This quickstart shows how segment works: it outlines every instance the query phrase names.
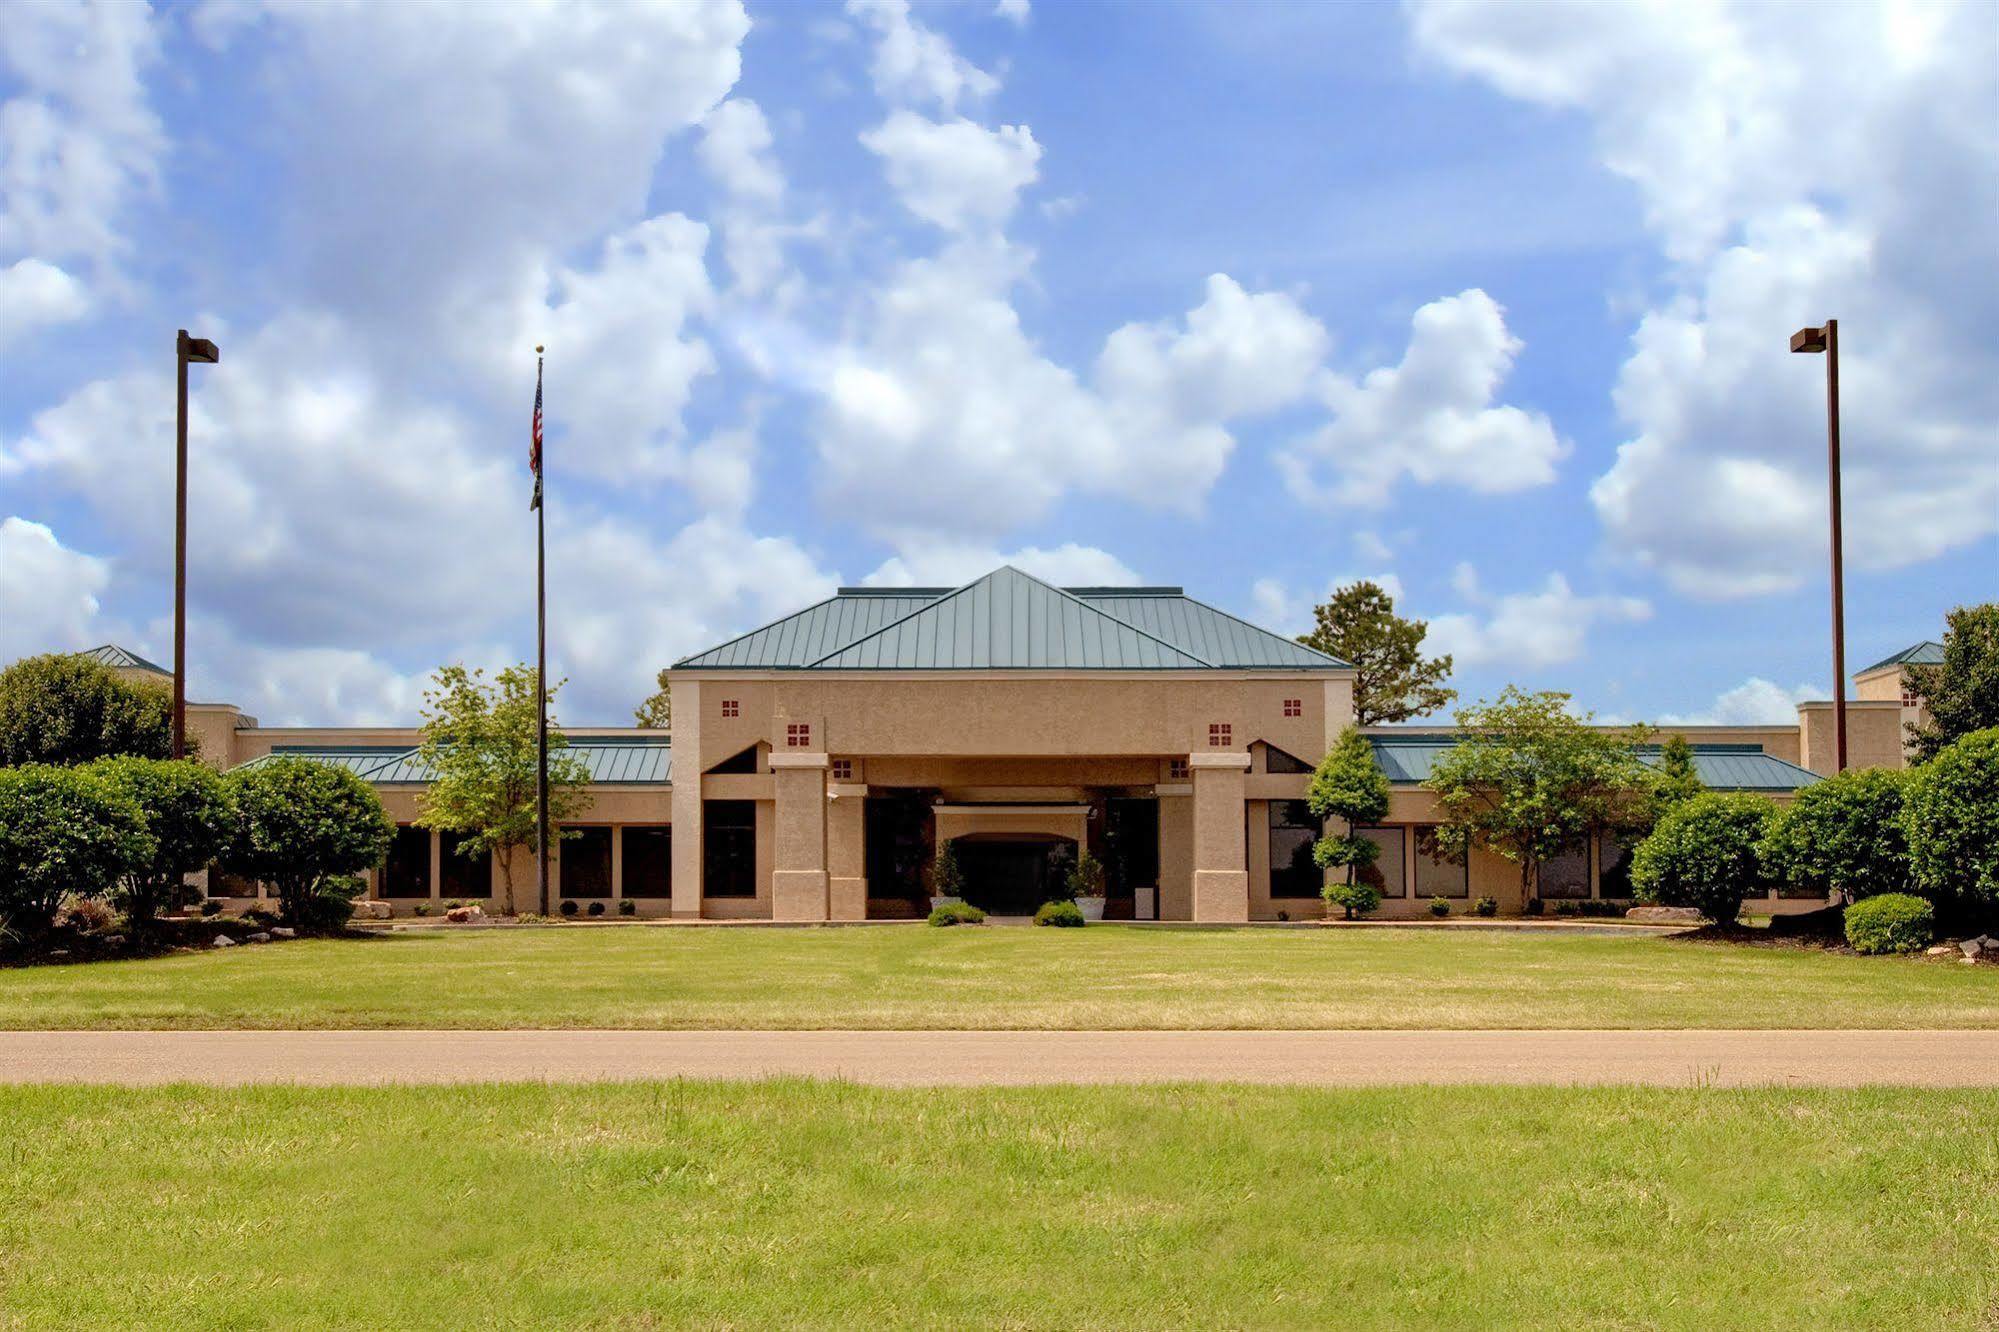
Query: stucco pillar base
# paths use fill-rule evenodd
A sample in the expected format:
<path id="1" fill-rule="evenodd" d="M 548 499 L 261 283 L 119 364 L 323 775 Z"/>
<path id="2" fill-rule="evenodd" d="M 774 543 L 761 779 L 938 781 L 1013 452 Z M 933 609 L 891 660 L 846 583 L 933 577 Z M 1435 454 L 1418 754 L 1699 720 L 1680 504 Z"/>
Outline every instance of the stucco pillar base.
<path id="1" fill-rule="evenodd" d="M 1193 874 L 1193 918 L 1196 922 L 1241 923 L 1249 920 L 1249 887 L 1247 870 L 1196 870 Z"/>
<path id="2" fill-rule="evenodd" d="M 835 876 L 830 879 L 829 919 L 841 921 L 856 921 L 866 919 L 867 899 L 867 882 L 865 878 Z"/>
<path id="3" fill-rule="evenodd" d="M 772 877 L 772 919 L 778 921 L 823 921 L 828 919 L 828 876 L 824 870 L 775 870 Z"/>

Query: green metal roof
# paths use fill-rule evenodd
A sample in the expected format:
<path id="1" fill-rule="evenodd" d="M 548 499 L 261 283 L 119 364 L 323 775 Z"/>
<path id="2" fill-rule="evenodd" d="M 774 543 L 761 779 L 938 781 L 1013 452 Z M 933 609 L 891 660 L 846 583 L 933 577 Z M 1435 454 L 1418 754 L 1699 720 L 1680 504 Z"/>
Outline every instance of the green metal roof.
<path id="1" fill-rule="evenodd" d="M 1917 665 L 1940 665 L 1944 659 L 1944 648 L 1940 642 L 1925 640 L 1903 649 L 1855 673 L 1857 675 L 1865 675 L 1891 666 L 1912 664 Z"/>
<path id="2" fill-rule="evenodd" d="M 1757 744 L 1706 743 L 1693 745 L 1693 768 L 1704 785 L 1717 790 L 1762 791 L 1788 791 L 1816 783 L 1820 778 L 1812 772 L 1767 753 Z M 1456 736 L 1437 733 L 1414 733 L 1407 735 L 1369 735 L 1378 765 L 1393 785 L 1418 785 L 1429 777 L 1437 761 L 1459 742 Z M 1658 746 L 1639 746 L 1638 755 L 1641 761 L 1653 767 L 1660 763 Z"/>
<path id="3" fill-rule="evenodd" d="M 105 644 L 74 654 L 98 662 L 108 667 L 123 669 L 139 669 L 163 675 L 172 675 L 169 670 L 122 647 L 114 644 Z"/>
<path id="4" fill-rule="evenodd" d="M 675 668 L 819 670 L 1070 669 L 1187 670 L 1218 669 L 1338 670 L 1345 664 L 1189 597 L 1178 587 L 1111 587 L 1057 588 L 1009 566 L 959 588 L 840 588 L 833 598 L 677 663 Z"/>
<path id="5" fill-rule="evenodd" d="M 575 736 L 561 752 L 582 760 L 589 769 L 591 784 L 669 784 L 671 780 L 671 747 L 666 739 L 632 736 Z M 369 782 L 380 785 L 424 785 L 432 779 L 429 770 L 420 760 L 418 749 L 402 746 L 302 746 L 277 746 L 271 753 L 240 766 L 253 768 L 280 757 L 302 757 L 343 766 Z"/>

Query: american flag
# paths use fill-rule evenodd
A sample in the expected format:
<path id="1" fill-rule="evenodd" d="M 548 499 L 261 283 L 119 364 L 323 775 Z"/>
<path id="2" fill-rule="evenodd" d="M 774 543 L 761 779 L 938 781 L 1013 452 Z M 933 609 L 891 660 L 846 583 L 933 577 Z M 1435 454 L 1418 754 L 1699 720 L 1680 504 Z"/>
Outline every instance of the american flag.
<path id="1" fill-rule="evenodd" d="M 538 347 L 537 368 L 537 385 L 533 409 L 529 460 L 534 479 L 534 491 L 530 507 L 532 511 L 540 508 L 542 497 L 542 437 L 543 415 L 542 360 Z"/>

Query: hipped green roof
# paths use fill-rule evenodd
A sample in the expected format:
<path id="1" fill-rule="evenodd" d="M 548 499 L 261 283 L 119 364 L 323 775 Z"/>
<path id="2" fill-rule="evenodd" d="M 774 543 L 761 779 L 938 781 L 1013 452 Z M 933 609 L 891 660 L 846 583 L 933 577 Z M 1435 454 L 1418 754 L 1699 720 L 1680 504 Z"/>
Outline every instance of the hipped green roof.
<path id="1" fill-rule="evenodd" d="M 1754 791 L 1782 791 L 1799 789 L 1821 780 L 1815 773 L 1767 753 L 1757 744 L 1699 743 L 1692 745 L 1694 771 L 1705 786 L 1717 790 Z M 1434 733 L 1414 733 L 1407 735 L 1372 735 L 1368 736 L 1378 764 L 1393 785 L 1416 785 L 1428 779 L 1440 758 L 1459 743 L 1456 736 Z M 1637 753 L 1640 761 L 1655 767 L 1660 761 L 1658 746 L 1640 746 Z"/>
<path id="2" fill-rule="evenodd" d="M 1179 587 L 1103 587 L 1057 588 L 1008 565 L 960 588 L 840 588 L 835 597 L 675 664 L 676 668 L 806 670 L 1203 670 L 1226 669 L 1340 670 L 1346 664 L 1188 597 Z"/>
<path id="3" fill-rule="evenodd" d="M 671 749 L 668 740 L 636 736 L 573 736 L 559 753 L 579 759 L 589 768 L 591 784 L 669 784 L 671 780 Z M 376 785 L 426 785 L 432 778 L 417 749 L 400 746 L 279 746 L 267 755 L 240 766 L 255 767 L 281 757 L 303 757 L 347 768 Z"/>
<path id="4" fill-rule="evenodd" d="M 1903 665 L 1940 665 L 1944 659 L 1944 648 L 1940 642 L 1925 640 L 1905 648 L 1855 673 L 1857 675 L 1866 675 L 1890 666 Z"/>
<path id="5" fill-rule="evenodd" d="M 74 654 L 116 669 L 137 669 L 170 676 L 171 671 L 121 646 L 114 644 L 105 644 Z"/>

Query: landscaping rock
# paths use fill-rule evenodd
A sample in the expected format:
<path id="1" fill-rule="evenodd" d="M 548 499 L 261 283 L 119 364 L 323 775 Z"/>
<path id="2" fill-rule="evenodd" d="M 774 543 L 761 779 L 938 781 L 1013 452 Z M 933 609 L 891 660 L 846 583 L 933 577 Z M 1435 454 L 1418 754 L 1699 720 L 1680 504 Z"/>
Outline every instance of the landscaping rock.
<path id="1" fill-rule="evenodd" d="M 260 931 L 247 936 L 244 942 L 252 944 L 261 944 L 271 942 L 273 935 L 269 932 Z"/>
<path id="2" fill-rule="evenodd" d="M 227 935 L 219 934 L 210 941 L 210 947 L 219 948 L 236 946 L 236 941 Z"/>
<path id="3" fill-rule="evenodd" d="M 1980 939 L 1968 939 L 1958 943 L 1958 948 L 1968 960 L 1975 960 L 1981 951 L 1983 946 Z"/>
<path id="4" fill-rule="evenodd" d="M 381 901 L 364 900 L 353 902 L 353 918 L 358 919 L 372 919 L 385 920 L 393 918 L 393 910 L 389 903 Z"/>
<path id="5" fill-rule="evenodd" d="M 448 922 L 465 923 L 483 919 L 485 915 L 482 908 L 475 905 L 452 908 L 446 911 L 445 918 Z"/>
<path id="6" fill-rule="evenodd" d="M 1625 914 L 1625 919 L 1636 923 L 1659 924 L 1699 924 L 1704 918 L 1698 910 L 1688 907 L 1656 906 L 1640 906 L 1629 909 Z"/>
<path id="7" fill-rule="evenodd" d="M 292 939 L 296 937 L 296 929 L 289 927 L 273 927 L 269 934 L 276 939 Z"/>
<path id="8" fill-rule="evenodd" d="M 1940 943 L 1928 947 L 1925 951 L 1926 956 L 1937 956 L 1952 955 L 1958 952 L 1956 945 L 1948 943 Z"/>

